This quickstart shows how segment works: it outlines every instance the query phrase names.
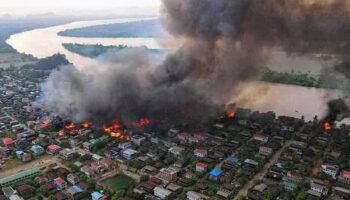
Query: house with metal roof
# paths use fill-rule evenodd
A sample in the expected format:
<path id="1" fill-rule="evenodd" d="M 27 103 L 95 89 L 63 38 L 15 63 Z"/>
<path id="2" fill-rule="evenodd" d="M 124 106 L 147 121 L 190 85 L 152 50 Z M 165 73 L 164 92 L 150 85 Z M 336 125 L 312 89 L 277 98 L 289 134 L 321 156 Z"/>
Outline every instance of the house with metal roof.
<path id="1" fill-rule="evenodd" d="M 32 169 L 18 173 L 14 175 L 10 176 L 0 179 L 0 185 L 3 187 L 5 187 L 19 182 L 29 178 L 32 178 L 41 174 L 41 172 L 39 168 L 34 168 Z"/>

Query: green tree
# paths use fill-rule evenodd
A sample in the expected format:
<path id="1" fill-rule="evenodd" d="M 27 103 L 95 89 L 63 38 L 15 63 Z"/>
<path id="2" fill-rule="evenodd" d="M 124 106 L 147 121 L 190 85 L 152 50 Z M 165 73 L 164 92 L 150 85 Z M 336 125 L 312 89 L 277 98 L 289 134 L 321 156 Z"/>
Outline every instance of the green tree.
<path id="1" fill-rule="evenodd" d="M 148 181 L 150 177 L 147 175 L 142 175 L 140 178 L 140 182 L 143 182 Z"/>

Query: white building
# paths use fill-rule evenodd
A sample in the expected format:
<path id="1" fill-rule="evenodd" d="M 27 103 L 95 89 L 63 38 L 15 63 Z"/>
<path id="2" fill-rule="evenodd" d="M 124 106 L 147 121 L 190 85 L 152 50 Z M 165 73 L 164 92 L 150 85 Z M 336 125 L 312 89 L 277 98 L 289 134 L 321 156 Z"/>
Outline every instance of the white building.
<path id="1" fill-rule="evenodd" d="M 339 167 L 336 165 L 322 165 L 321 168 L 323 173 L 324 173 L 330 176 L 334 179 L 336 179 L 337 175 L 339 171 Z"/>
<path id="2" fill-rule="evenodd" d="M 138 135 L 134 135 L 131 137 L 131 141 L 135 144 L 139 146 L 146 140 L 146 138 L 142 136 Z"/>
<path id="3" fill-rule="evenodd" d="M 187 191 L 187 200 L 203 200 L 202 196 L 200 196 L 202 195 L 198 193 L 193 191 L 189 191 L 188 193 Z"/>
<path id="4" fill-rule="evenodd" d="M 158 186 L 154 188 L 154 195 L 162 199 L 164 199 L 170 195 L 171 195 L 171 191 Z"/>
<path id="5" fill-rule="evenodd" d="M 134 159 L 137 153 L 138 152 L 130 148 L 127 149 L 125 149 L 122 153 L 123 157 L 128 160 L 130 160 Z"/>

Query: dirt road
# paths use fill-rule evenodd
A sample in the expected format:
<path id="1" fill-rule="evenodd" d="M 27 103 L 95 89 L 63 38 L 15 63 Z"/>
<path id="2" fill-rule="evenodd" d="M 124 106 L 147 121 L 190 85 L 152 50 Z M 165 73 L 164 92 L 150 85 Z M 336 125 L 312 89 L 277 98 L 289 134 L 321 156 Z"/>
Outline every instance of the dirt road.
<path id="1" fill-rule="evenodd" d="M 27 170 L 34 168 L 39 168 L 47 166 L 54 163 L 62 167 L 64 167 L 60 162 L 60 160 L 56 157 L 49 155 L 44 155 L 39 158 L 28 163 L 23 163 L 23 165 L 18 166 L 14 168 L 12 168 L 5 170 L 0 170 L 0 178 L 2 178 L 13 175 L 19 172 Z"/>
<path id="2" fill-rule="evenodd" d="M 294 140 L 289 140 L 287 141 L 286 141 L 282 148 L 279 149 L 272 157 L 266 165 L 265 163 L 263 170 L 262 170 L 257 174 L 238 192 L 237 196 L 241 195 L 246 196 L 248 192 L 249 189 L 254 186 L 254 182 L 257 180 L 262 180 L 268 171 L 269 168 L 278 161 L 278 159 L 280 156 L 284 148 L 289 146 L 293 141 Z"/>

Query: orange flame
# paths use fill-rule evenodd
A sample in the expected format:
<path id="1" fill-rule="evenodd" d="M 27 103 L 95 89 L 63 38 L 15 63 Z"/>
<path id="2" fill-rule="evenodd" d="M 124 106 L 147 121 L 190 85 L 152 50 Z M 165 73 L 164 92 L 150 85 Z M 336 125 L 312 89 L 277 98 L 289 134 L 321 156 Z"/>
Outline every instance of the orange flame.
<path id="1" fill-rule="evenodd" d="M 228 110 L 226 114 L 227 114 L 227 117 L 232 118 L 234 118 L 236 114 L 234 110 L 230 109 L 231 110 Z"/>
<path id="2" fill-rule="evenodd" d="M 103 127 L 104 131 L 110 134 L 114 132 L 115 133 L 119 131 L 120 131 L 121 127 L 122 126 L 118 123 L 116 122 L 114 123 L 110 126 L 106 126 L 105 124 Z"/>
<path id="3" fill-rule="evenodd" d="M 82 126 L 84 128 L 88 128 L 92 126 L 92 122 L 87 121 L 83 123 Z"/>
<path id="4" fill-rule="evenodd" d="M 48 118 L 44 120 L 43 123 L 43 127 L 45 127 L 46 128 L 51 126 L 51 120 Z"/>
<path id="5" fill-rule="evenodd" d="M 328 131 L 332 129 L 332 127 L 330 123 L 329 122 L 325 122 L 324 125 L 323 125 L 325 130 Z"/>
<path id="6" fill-rule="evenodd" d="M 59 136 L 61 137 L 65 136 L 65 132 L 62 130 L 61 129 L 58 133 Z"/>
<path id="7" fill-rule="evenodd" d="M 133 126 L 138 127 L 143 127 L 149 125 L 151 122 L 151 120 L 147 118 L 141 118 L 139 122 L 136 122 L 132 123 Z"/>
<path id="8" fill-rule="evenodd" d="M 65 126 L 65 128 L 69 130 L 72 130 L 76 128 L 76 125 L 73 123 L 71 123 Z"/>

